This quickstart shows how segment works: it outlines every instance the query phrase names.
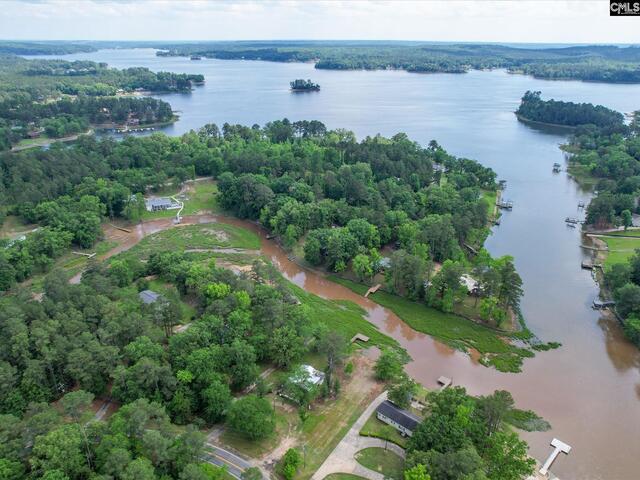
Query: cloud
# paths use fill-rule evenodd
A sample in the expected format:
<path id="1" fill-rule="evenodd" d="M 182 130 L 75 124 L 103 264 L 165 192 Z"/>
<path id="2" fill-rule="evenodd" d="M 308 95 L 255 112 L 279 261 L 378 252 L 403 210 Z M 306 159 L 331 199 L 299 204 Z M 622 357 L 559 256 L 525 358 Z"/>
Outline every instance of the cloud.
<path id="1" fill-rule="evenodd" d="M 626 43 L 638 42 L 639 18 L 609 17 L 607 0 L 558 1 L 554 0 L 488 1 L 443 0 L 439 1 L 283 0 L 220 0 L 216 1 L 198 0 L 171 1 L 167 0 L 4 0 L 0 13 L 0 35 L 6 39 L 164 40 L 302 39 L 380 39 L 451 41 Z"/>

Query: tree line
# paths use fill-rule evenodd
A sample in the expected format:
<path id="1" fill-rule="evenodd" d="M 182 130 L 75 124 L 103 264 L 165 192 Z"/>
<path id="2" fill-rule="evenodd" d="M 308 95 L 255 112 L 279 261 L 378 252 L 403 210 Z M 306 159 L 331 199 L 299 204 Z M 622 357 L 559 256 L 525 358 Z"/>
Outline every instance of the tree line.
<path id="1" fill-rule="evenodd" d="M 156 53 L 161 56 L 196 55 L 222 59 L 262 60 L 280 62 L 314 62 L 317 69 L 347 70 L 362 69 L 370 70 L 399 69 L 415 72 L 465 73 L 472 69 L 484 69 L 505 68 L 514 73 L 522 73 L 548 79 L 572 79 L 613 83 L 640 83 L 640 49 L 635 47 L 599 46 L 582 46 L 558 48 L 522 48 L 500 45 L 463 44 L 439 45 L 417 42 L 350 42 L 260 41 L 256 42 L 206 42 L 186 44 L 174 44 L 160 43 L 156 45 L 160 50 Z"/>
<path id="2" fill-rule="evenodd" d="M 145 124 L 170 121 L 174 116 L 169 104 L 161 100 L 117 95 L 140 90 L 155 92 L 173 91 L 180 92 L 189 91 L 193 85 L 204 81 L 203 75 L 162 72 L 155 73 L 145 68 L 130 68 L 121 70 L 109 68 L 107 64 L 88 61 L 42 60 L 29 60 L 12 56 L 0 57 L 0 85 L 2 89 L 0 96 L 0 150 L 6 150 L 23 139 L 43 132 L 54 139 L 86 131 L 90 124 L 123 124 L 132 120 L 137 124 Z"/>
<path id="3" fill-rule="evenodd" d="M 574 127 L 582 125 L 594 125 L 599 128 L 601 132 L 624 132 L 626 128 L 624 122 L 624 116 L 620 113 L 600 105 L 595 106 L 590 103 L 577 103 L 552 100 L 542 100 L 540 91 L 527 91 L 522 98 L 516 114 L 523 119 L 537 122 Z"/>

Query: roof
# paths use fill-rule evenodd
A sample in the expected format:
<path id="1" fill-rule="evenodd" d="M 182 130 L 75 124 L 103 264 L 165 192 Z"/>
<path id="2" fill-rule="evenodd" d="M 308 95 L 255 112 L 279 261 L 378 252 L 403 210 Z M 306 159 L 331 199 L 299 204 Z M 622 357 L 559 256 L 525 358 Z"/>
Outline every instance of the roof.
<path id="1" fill-rule="evenodd" d="M 398 424 L 411 431 L 415 430 L 421 421 L 419 417 L 409 412 L 398 407 L 389 400 L 386 400 L 380 404 L 376 411 L 386 417 L 392 420 Z"/>
<path id="2" fill-rule="evenodd" d="M 155 302 L 159 299 L 161 295 L 157 293 L 150 290 L 144 290 L 139 293 L 139 297 L 143 303 L 148 304 L 150 304 Z"/>
<path id="3" fill-rule="evenodd" d="M 174 203 L 170 198 L 162 197 L 153 197 L 155 198 L 150 198 L 145 200 L 146 205 L 151 207 L 156 206 L 170 206 L 174 204 Z"/>
<path id="4" fill-rule="evenodd" d="M 319 371 L 310 365 L 302 365 L 301 367 L 308 375 L 308 379 L 311 384 L 316 385 L 320 384 L 324 381 L 325 375 L 323 372 Z"/>

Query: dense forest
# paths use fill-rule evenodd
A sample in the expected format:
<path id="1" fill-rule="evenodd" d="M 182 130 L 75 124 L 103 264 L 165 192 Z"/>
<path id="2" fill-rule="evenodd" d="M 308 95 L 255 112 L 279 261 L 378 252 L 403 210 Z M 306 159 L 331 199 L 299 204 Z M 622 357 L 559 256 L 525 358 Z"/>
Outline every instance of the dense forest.
<path id="1" fill-rule="evenodd" d="M 86 43 L 64 42 L 51 42 L 45 41 L 39 42 L 17 41 L 0 41 L 0 54 L 27 55 L 57 55 L 70 54 L 82 52 L 92 52 L 97 50 L 97 48 Z"/>
<path id="2" fill-rule="evenodd" d="M 549 100 L 542 100 L 540 91 L 527 91 L 521 99 L 521 103 L 516 113 L 520 119 L 549 124 L 573 127 L 583 125 L 595 125 L 602 133 L 625 132 L 624 116 L 620 113 L 600 105 L 595 106 L 589 103 L 578 103 Z"/>
<path id="3" fill-rule="evenodd" d="M 472 69 L 506 68 L 513 73 L 523 73 L 546 79 L 571 79 L 617 83 L 640 83 L 640 47 L 592 46 L 579 46 L 559 48 L 522 48 L 499 45 L 461 44 L 440 44 L 413 42 L 324 42 L 286 41 L 266 42 L 207 42 L 188 44 L 157 44 L 158 55 L 194 55 L 223 59 L 263 60 L 281 62 L 316 62 L 316 68 L 341 70 L 362 69 L 399 69 L 415 72 L 431 72 L 464 73 Z"/>
<path id="4" fill-rule="evenodd" d="M 484 250 L 469 264 L 469 252 L 480 250 L 489 230 L 487 226 L 492 206 L 484 198 L 484 192 L 496 191 L 495 173 L 474 161 L 451 156 L 434 141 L 425 149 L 401 134 L 389 139 L 376 136 L 357 142 L 353 133 L 343 130 L 329 131 L 318 121 L 291 122 L 287 120 L 269 122 L 264 128 L 225 124 L 221 132 L 214 124 L 176 139 L 157 134 L 148 138 L 128 138 L 121 142 L 84 138 L 73 147 L 0 155 L 0 197 L 6 210 L 42 227 L 37 233 L 39 239 L 11 243 L 1 254 L 2 289 L 45 269 L 71 245 L 88 248 L 100 237 L 100 222 L 104 216 L 136 219 L 144 205 L 137 195 L 150 187 L 162 187 L 168 180 L 179 181 L 199 175 L 211 175 L 218 179 L 220 205 L 238 217 L 256 220 L 280 238 L 287 249 L 302 245 L 306 261 L 336 272 L 351 271 L 365 282 L 384 270 L 390 291 L 450 312 L 467 294 L 460 277 L 473 268 L 479 284 L 479 307 L 485 320 L 501 325 L 510 310 L 516 310 L 521 296 L 521 281 L 508 257 L 494 261 Z M 386 244 L 395 247 L 389 265 L 384 265 L 380 251 Z"/>
<path id="5" fill-rule="evenodd" d="M 139 125 L 168 122 L 174 117 L 169 104 L 160 100 L 128 95 L 137 91 L 189 91 L 193 85 L 203 81 L 202 75 L 192 75 L 163 72 L 154 73 L 145 68 L 113 69 L 106 65 L 88 61 L 28 60 L 13 56 L 0 57 L 0 150 L 6 150 L 23 139 L 45 135 L 50 138 L 58 138 L 85 132 L 90 125 Z"/>

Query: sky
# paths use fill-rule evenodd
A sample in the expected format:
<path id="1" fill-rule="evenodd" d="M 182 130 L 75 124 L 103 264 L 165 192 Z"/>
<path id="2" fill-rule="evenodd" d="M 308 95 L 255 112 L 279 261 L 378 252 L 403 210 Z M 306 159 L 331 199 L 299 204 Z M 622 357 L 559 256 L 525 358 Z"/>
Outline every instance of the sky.
<path id="1" fill-rule="evenodd" d="M 328 39 L 453 41 L 542 43 L 640 43 L 640 17 L 609 17 L 609 0 L 564 1 L 560 0 L 504 0 L 500 1 L 432 0 L 408 1 L 310 0 L 0 0 L 0 40 L 219 40 Z"/>

